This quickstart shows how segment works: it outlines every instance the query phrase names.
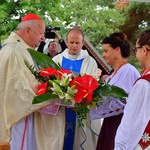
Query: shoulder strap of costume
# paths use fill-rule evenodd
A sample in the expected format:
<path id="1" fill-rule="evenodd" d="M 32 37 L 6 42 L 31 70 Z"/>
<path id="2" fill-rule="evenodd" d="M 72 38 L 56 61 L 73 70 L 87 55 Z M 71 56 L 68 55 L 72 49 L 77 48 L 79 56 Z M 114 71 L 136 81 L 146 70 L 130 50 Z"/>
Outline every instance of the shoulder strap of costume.
<path id="1" fill-rule="evenodd" d="M 149 141 L 150 135 L 149 137 L 150 133 L 150 121 L 149 121 L 142 136 L 139 142 L 139 144 L 142 148 L 143 150 L 147 148 L 150 144 L 150 139 Z M 150 74 L 146 74 L 148 75 L 145 75 L 141 77 L 138 79 L 137 78 L 137 82 L 139 79 L 145 79 L 150 82 Z"/>
<path id="2" fill-rule="evenodd" d="M 141 76 L 141 77 L 137 79 L 135 83 L 139 80 L 142 79 L 144 79 L 150 82 L 150 74 L 146 74 L 148 75 Z"/>

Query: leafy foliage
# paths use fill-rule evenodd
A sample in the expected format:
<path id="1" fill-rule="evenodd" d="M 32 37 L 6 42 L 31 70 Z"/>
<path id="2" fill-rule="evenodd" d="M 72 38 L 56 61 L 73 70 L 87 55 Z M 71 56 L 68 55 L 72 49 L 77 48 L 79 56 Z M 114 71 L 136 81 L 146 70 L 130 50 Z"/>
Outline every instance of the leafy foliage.
<path id="1" fill-rule="evenodd" d="M 126 18 L 126 22 L 125 20 L 124 24 L 120 25 L 119 30 L 127 34 L 128 38 L 131 42 L 133 44 L 135 44 L 136 38 L 137 35 L 142 31 L 149 28 L 150 20 L 150 16 L 149 12 L 150 4 L 149 2 L 130 2 L 128 7 L 125 7 L 124 11 L 123 12 L 123 13 Z"/>
<path id="2" fill-rule="evenodd" d="M 37 104 L 45 101 L 48 100 L 56 98 L 59 98 L 58 95 L 56 95 L 49 93 L 45 93 L 47 94 L 38 95 L 40 96 L 35 96 L 32 102 L 32 104 Z"/>
<path id="3" fill-rule="evenodd" d="M 56 63 L 55 64 L 53 60 L 49 58 L 50 57 L 44 54 L 29 48 L 28 50 L 34 60 L 39 64 L 40 64 L 40 67 L 43 68 L 50 67 L 58 69 L 60 68 Z"/>
<path id="4" fill-rule="evenodd" d="M 53 27 L 58 26 L 62 27 L 60 33 L 63 38 L 65 38 L 65 34 L 68 28 L 72 27 L 80 23 L 81 27 L 84 31 L 88 39 L 92 42 L 95 47 L 97 47 L 103 38 L 109 34 L 116 31 L 123 31 L 127 34 L 132 35 L 128 37 L 133 36 L 133 31 L 135 31 L 142 27 L 147 28 L 144 26 L 144 22 L 148 22 L 146 23 L 149 24 L 149 9 L 150 3 L 130 2 L 130 5 L 124 9 L 118 9 L 114 6 L 116 6 L 116 2 L 111 0 L 81 0 L 83 1 L 75 0 L 70 1 L 62 0 L 44 0 L 46 1 L 38 0 L 27 0 L 7 1 L 1 0 L 0 11 L 1 16 L 0 17 L 2 27 L 1 31 L 2 39 L 6 38 L 10 33 L 10 32 L 16 28 L 19 22 L 21 17 L 25 14 L 30 12 L 39 14 L 42 18 L 46 20 L 46 25 L 51 24 Z M 132 28 L 132 32 L 128 33 L 128 29 Z M 130 26 L 128 24 L 133 22 L 134 25 Z"/>
<path id="5" fill-rule="evenodd" d="M 45 21 L 46 25 L 50 25 L 53 27 L 59 27 L 62 29 L 57 33 L 64 39 L 69 28 L 76 26 L 80 24 L 87 38 L 94 46 L 99 51 L 101 46 L 101 42 L 105 37 L 114 32 L 121 31 L 126 33 L 132 45 L 134 45 L 137 34 L 146 29 L 150 27 L 150 17 L 149 13 L 150 3 L 134 2 L 129 2 L 129 5 L 119 9 L 115 7 L 118 2 L 114 0 L 81 0 L 83 1 L 77 0 L 73 0 L 69 1 L 63 0 L 20 0 L 12 1 L 1 0 L 0 3 L 0 40 L 5 39 L 9 35 L 11 31 L 15 30 L 22 16 L 23 16 L 27 13 L 36 13 L 40 15 Z"/>

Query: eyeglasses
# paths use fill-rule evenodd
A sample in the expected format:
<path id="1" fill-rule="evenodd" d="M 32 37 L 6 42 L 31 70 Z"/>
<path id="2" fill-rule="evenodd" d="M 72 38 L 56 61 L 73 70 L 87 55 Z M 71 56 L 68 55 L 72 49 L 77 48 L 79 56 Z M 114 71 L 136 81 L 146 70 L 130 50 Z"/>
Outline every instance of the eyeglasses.
<path id="1" fill-rule="evenodd" d="M 142 48 L 142 46 L 137 47 L 133 48 L 133 53 L 136 54 L 137 50 L 140 48 Z"/>
<path id="2" fill-rule="evenodd" d="M 148 50 L 146 51 L 150 51 L 147 47 L 144 47 Z"/>
<path id="3" fill-rule="evenodd" d="M 137 47 L 133 48 L 133 51 L 135 55 L 138 49 L 144 47 L 142 46 Z M 144 46 L 148 52 L 149 51 L 150 51 L 147 47 Z"/>

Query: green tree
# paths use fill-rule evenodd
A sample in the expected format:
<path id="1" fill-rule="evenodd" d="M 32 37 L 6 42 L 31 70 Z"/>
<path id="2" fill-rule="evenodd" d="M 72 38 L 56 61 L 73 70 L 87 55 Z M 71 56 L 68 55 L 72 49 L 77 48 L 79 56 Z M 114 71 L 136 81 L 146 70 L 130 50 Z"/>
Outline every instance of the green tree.
<path id="1" fill-rule="evenodd" d="M 149 28 L 150 30 L 150 3 L 148 2 L 133 2 L 129 3 L 129 7 L 128 5 L 124 10 L 123 13 L 126 18 L 126 20 L 124 24 L 120 25 L 119 30 L 127 34 L 129 40 L 133 43 L 135 43 L 135 39 L 137 35 L 138 34 L 142 31 Z"/>
<path id="2" fill-rule="evenodd" d="M 120 31 L 126 33 L 132 45 L 134 45 L 136 36 L 142 31 L 146 29 L 146 28 L 150 28 L 150 12 L 149 14 L 150 3 L 134 2 L 130 2 L 122 7 L 118 8 L 116 0 L 81 0 L 83 1 L 77 0 L 35 0 L 1 0 L 0 3 L 0 33 L 1 39 L 5 39 L 9 35 L 11 31 L 15 30 L 22 16 L 23 16 L 27 13 L 35 13 L 40 15 L 45 21 L 46 25 L 50 25 L 53 27 L 60 27 L 61 29 L 60 31 L 56 31 L 62 36 L 60 37 L 65 38 L 67 30 L 72 27 L 80 24 L 87 38 L 94 46 L 100 53 L 101 47 L 101 43 L 102 39 L 112 33 Z"/>
<path id="3" fill-rule="evenodd" d="M 149 13 L 149 9 L 150 3 L 130 2 L 128 6 L 122 9 L 116 8 L 116 2 L 111 0 L 81 0 L 83 1 L 77 0 L 44 0 L 46 1 L 38 0 L 19 0 L 15 1 L 11 0 L 7 1 L 5 0 L 1 0 L 0 5 L 0 11 L 1 15 L 0 17 L 1 23 L 1 29 L 0 31 L 2 39 L 6 38 L 12 30 L 14 30 L 19 22 L 21 17 L 25 14 L 30 12 L 39 14 L 42 18 L 46 20 L 46 25 L 52 25 L 53 27 L 58 26 L 62 27 L 60 32 L 61 36 L 65 37 L 65 34 L 68 29 L 80 23 L 81 27 L 84 31 L 88 39 L 92 42 L 95 47 L 99 48 L 102 39 L 106 36 L 113 32 L 122 31 L 126 33 L 131 41 L 134 41 L 136 35 L 142 30 L 146 28 L 149 24 L 150 17 Z"/>

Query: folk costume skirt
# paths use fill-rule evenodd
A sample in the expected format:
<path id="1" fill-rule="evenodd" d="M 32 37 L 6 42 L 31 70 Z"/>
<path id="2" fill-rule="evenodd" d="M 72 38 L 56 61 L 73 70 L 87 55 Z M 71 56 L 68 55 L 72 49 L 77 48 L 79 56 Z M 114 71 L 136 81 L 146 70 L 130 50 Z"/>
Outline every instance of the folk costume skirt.
<path id="1" fill-rule="evenodd" d="M 116 116 L 112 116 L 107 118 L 104 118 L 103 122 L 99 136 L 97 144 L 96 150 L 113 150 L 114 148 L 114 141 L 117 129 L 121 121 L 123 114 L 123 113 L 120 114 Z"/>

